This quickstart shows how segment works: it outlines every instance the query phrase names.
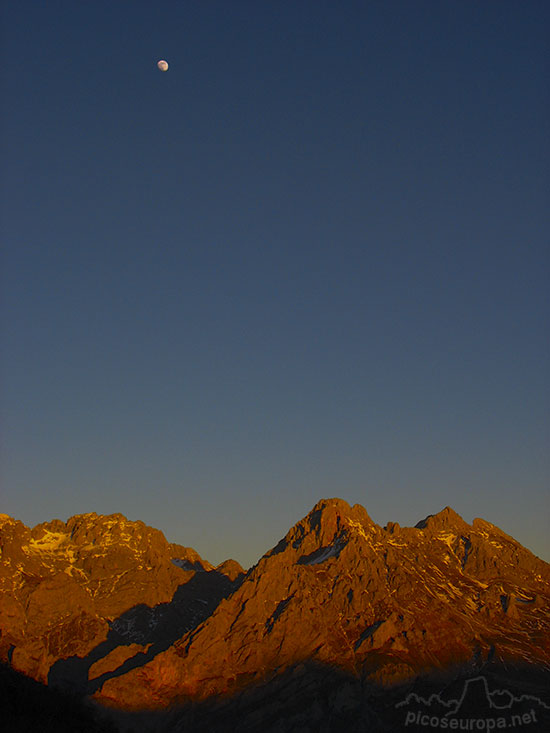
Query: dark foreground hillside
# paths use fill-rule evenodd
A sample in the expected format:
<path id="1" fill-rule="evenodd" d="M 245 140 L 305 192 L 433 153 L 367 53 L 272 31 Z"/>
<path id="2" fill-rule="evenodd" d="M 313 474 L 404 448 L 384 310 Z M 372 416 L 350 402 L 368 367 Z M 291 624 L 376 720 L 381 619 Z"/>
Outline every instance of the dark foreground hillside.
<path id="1" fill-rule="evenodd" d="M 499 664 L 489 664 L 478 670 L 464 668 L 422 678 L 390 688 L 374 685 L 367 680 L 324 665 L 308 662 L 288 669 L 260 685 L 255 684 L 232 696 L 185 702 L 168 710 L 133 712 L 100 708 L 86 698 L 52 689 L 14 671 L 5 665 L 0 665 L 0 702 L 2 713 L 2 730 L 11 733 L 147 733 L 339 733 L 396 733 L 403 731 L 450 730 L 505 730 L 526 733 L 547 733 L 550 729 L 550 707 L 547 703 L 550 675 L 548 670 L 530 665 L 512 668 Z"/>
<path id="2" fill-rule="evenodd" d="M 0 695 L 1 729 L 7 733 L 115 733 L 118 729 L 115 724 L 99 714 L 96 708 L 85 701 L 82 697 L 58 690 L 52 689 L 14 670 L 6 664 L 0 664 Z"/>

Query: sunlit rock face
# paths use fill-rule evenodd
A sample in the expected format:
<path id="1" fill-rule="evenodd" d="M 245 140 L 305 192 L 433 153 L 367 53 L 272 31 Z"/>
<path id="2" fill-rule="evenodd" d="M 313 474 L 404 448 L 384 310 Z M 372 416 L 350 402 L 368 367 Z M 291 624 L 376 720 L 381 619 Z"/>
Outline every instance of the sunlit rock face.
<path id="1" fill-rule="evenodd" d="M 161 532 L 140 522 L 129 521 L 120 514 L 102 516 L 92 513 L 72 517 L 66 523 L 56 520 L 38 525 L 31 529 L 5 515 L 0 516 L 0 657 L 9 660 L 14 668 L 42 681 L 47 681 L 50 668 L 59 659 L 75 656 L 84 657 L 100 644 L 120 625 L 119 637 L 130 622 L 123 617 L 136 607 L 153 608 L 171 601 L 178 587 L 190 580 L 198 572 L 212 571 L 212 566 L 191 549 L 168 543 Z"/>
<path id="2" fill-rule="evenodd" d="M 363 508 L 337 499 L 322 501 L 248 572 L 241 586 L 225 599 L 198 629 L 191 631 L 143 667 L 106 681 L 96 697 L 108 704 L 134 706 L 162 706 L 175 699 L 202 697 L 233 692 L 240 686 L 305 660 L 314 660 L 388 685 L 436 668 L 468 663 L 478 664 L 489 657 L 533 663 L 550 661 L 549 615 L 550 585 L 549 566 L 495 527 L 478 519 L 470 526 L 448 508 L 408 529 L 391 523 L 385 529 L 375 524 Z"/>
<path id="3" fill-rule="evenodd" d="M 544 666 L 550 663 L 550 567 L 489 522 L 476 519 L 470 526 L 449 507 L 419 522 L 415 528 L 374 524 L 363 507 L 337 499 L 322 500 L 246 573 L 232 560 L 214 569 L 190 549 L 168 544 L 160 532 L 120 516 L 84 515 L 30 529 L 5 517 L 0 534 L 2 548 L 1 591 L 2 654 L 14 667 L 53 684 L 73 683 L 105 705 L 127 709 L 162 708 L 175 703 L 237 694 L 280 676 L 285 690 L 301 684 L 293 671 L 314 665 L 318 679 L 322 669 L 347 676 L 337 701 L 344 707 L 358 693 L 351 680 L 386 687 L 456 667 L 478 670 L 490 660 L 512 665 Z"/>

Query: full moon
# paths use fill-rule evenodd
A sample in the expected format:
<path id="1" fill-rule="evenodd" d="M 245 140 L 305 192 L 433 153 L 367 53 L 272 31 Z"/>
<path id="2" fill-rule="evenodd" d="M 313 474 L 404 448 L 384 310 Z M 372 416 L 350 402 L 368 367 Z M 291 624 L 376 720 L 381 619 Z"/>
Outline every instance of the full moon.
<path id="1" fill-rule="evenodd" d="M 166 72 L 168 70 L 169 66 L 166 60 L 159 60 L 157 64 L 158 69 L 164 72 Z"/>

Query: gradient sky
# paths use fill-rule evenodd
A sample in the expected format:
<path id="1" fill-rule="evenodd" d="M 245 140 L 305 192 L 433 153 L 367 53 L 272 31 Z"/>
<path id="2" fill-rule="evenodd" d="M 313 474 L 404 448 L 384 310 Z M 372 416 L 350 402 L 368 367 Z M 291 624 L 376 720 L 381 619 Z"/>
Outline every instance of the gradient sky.
<path id="1" fill-rule="evenodd" d="M 375 521 L 409 525 L 449 504 L 468 521 L 480 515 L 550 561 L 549 179 L 550 164 L 548 75 L 550 3 L 530 0 L 383 1 L 263 0 L 124 1 L 22 0 L 2 4 L 2 206 L 2 510 L 30 525 L 83 512 L 120 513 L 162 529 L 169 540 L 192 546 L 213 563 L 232 556 L 248 567 L 323 497 L 337 496 L 364 506 Z M 171 64 L 166 74 L 155 68 L 160 57 Z"/>

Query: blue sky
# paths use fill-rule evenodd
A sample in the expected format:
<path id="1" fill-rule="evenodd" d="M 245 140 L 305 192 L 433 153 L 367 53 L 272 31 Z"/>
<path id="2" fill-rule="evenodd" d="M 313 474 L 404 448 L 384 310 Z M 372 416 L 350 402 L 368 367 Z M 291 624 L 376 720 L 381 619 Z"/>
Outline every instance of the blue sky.
<path id="1" fill-rule="evenodd" d="M 548 273 L 549 191 L 548 4 L 544 2 L 323 2 L 141 2 L 19 1 L 2 7 L 2 327 L 2 510 L 29 524 L 88 511 L 121 513 L 162 529 L 170 540 L 192 546 L 213 563 L 230 556 L 249 566 L 321 498 L 335 495 L 364 505 L 374 520 L 409 525 L 449 504 L 468 521 L 479 515 L 501 527 L 543 558 L 550 561 Z M 171 64 L 167 74 L 155 68 L 160 57 Z"/>

